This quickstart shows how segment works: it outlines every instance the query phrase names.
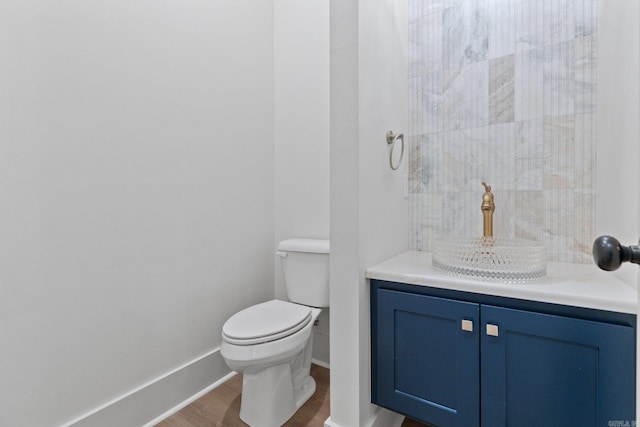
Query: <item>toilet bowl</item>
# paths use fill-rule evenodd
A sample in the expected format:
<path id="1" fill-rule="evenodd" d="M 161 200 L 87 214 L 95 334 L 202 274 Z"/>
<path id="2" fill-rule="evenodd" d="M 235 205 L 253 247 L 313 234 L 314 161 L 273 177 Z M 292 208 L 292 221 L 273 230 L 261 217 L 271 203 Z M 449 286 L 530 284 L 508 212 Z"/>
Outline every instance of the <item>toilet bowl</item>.
<path id="1" fill-rule="evenodd" d="M 240 417 L 244 422 L 253 427 L 273 427 L 280 426 L 296 412 L 315 392 L 315 382 L 309 374 L 310 370 L 312 345 L 312 326 L 322 310 L 279 300 L 272 300 L 243 310 L 230 318 L 223 328 L 223 340 L 221 346 L 221 354 L 231 369 L 243 375 L 243 384 Z M 256 334 L 256 329 L 262 330 Z"/>
<path id="2" fill-rule="evenodd" d="M 287 295 L 290 301 L 273 300 L 248 307 L 231 316 L 223 326 L 220 353 L 229 367 L 243 376 L 240 418 L 251 427 L 278 427 L 285 423 L 315 392 L 315 381 L 310 375 L 312 347 L 312 328 L 323 307 L 328 306 L 328 264 L 329 242 L 325 240 L 307 239 L 289 239 L 279 244 L 277 253 L 282 259 Z"/>

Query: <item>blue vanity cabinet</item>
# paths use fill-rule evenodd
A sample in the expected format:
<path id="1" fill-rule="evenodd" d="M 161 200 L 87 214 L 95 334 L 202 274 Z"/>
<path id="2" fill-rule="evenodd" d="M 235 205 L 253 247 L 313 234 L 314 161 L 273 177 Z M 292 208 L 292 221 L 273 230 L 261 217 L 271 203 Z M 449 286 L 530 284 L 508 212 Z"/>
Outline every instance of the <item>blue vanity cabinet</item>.
<path id="1" fill-rule="evenodd" d="M 481 309 L 483 326 L 481 336 L 481 366 L 482 426 L 610 426 L 613 421 L 629 422 L 635 419 L 635 333 L 632 327 L 547 314 L 483 305 Z"/>
<path id="2" fill-rule="evenodd" d="M 635 316 L 461 292 L 371 280 L 372 362 L 372 402 L 437 427 L 490 427 L 589 426 L 632 425 L 635 418 Z"/>
<path id="3" fill-rule="evenodd" d="M 377 292 L 377 311 L 374 315 L 377 326 L 377 358 L 373 402 L 422 421 L 428 421 L 439 426 L 478 426 L 479 414 L 479 358 L 478 354 L 479 338 L 479 305 L 471 303 L 382 289 Z"/>

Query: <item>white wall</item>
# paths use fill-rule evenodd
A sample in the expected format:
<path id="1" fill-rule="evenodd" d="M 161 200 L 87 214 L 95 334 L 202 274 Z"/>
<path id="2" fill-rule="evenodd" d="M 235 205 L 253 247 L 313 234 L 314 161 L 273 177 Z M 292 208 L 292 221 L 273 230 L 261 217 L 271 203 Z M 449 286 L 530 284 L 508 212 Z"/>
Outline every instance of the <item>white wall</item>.
<path id="1" fill-rule="evenodd" d="M 598 48 L 598 104 L 598 153 L 597 221 L 596 230 L 598 235 L 609 234 L 619 239 L 623 245 L 635 245 L 640 235 L 640 175 L 639 169 L 640 161 L 640 4 L 634 0 L 624 0 L 615 2 L 599 1 L 600 33 Z M 639 288 L 640 276 L 638 266 L 628 263 L 613 273 L 634 287 Z M 636 375 L 636 413 L 640 415 L 640 376 Z M 640 372 L 640 331 L 638 331 L 636 372 Z"/>
<path id="2" fill-rule="evenodd" d="M 329 3 L 325 0 L 276 0 L 274 12 L 275 74 L 275 235 L 274 250 L 280 240 L 296 237 L 329 239 Z M 324 310 L 319 319 L 319 325 L 314 328 L 313 356 L 315 360 L 329 364 L 329 319 L 328 310 Z M 277 299 L 286 299 L 280 259 L 275 256 L 275 286 Z"/>
<path id="3" fill-rule="evenodd" d="M 222 322 L 237 309 L 274 297 L 273 3 L 256 0 L 238 2 L 113 0 L 109 2 L 17 0 L 0 4 L 0 53 L 4 70 L 0 74 L 0 344 L 0 426 L 58 426 L 219 347 Z M 122 414 L 109 425 L 139 425 L 140 414 Z"/>
<path id="4" fill-rule="evenodd" d="M 640 123 L 638 119 L 640 112 L 640 82 L 638 78 L 640 67 L 640 4 L 635 0 L 614 1 L 599 1 L 598 80 L 598 138 L 597 161 L 597 210 L 596 235 L 608 234 L 618 238 L 624 245 L 635 244 L 640 236 L 640 227 L 637 220 L 640 214 L 638 191 L 634 190 L 638 183 L 637 175 L 638 165 L 637 160 L 640 154 Z M 637 286 L 637 267 L 626 263 L 615 274 L 628 283 Z"/>
<path id="5" fill-rule="evenodd" d="M 331 415 L 326 426 L 367 426 L 376 421 L 377 408 L 370 404 L 370 357 L 369 288 L 364 276 L 366 268 L 408 249 L 408 202 L 403 196 L 403 176 L 406 172 L 406 158 L 400 170 L 392 172 L 388 164 L 388 149 L 385 138 L 386 131 L 402 132 L 406 129 L 407 107 L 407 19 L 406 2 L 401 0 L 333 0 L 331 4 L 331 233 L 332 253 L 331 276 Z"/>
<path id="6" fill-rule="evenodd" d="M 636 345 L 636 420 L 638 419 L 638 414 L 640 414 L 640 377 L 637 373 L 640 372 L 640 331 L 637 330 Z M 638 289 L 640 282 L 640 268 L 636 268 L 636 286 Z M 636 182 L 640 182 L 640 168 L 636 168 Z M 639 207 L 637 215 L 638 220 L 637 224 L 640 231 L 640 205 Z M 636 16 L 637 22 L 640 22 L 640 8 L 637 9 Z M 636 71 L 636 73 L 638 82 L 640 82 L 640 65 Z M 637 187 L 637 196 L 640 204 L 640 184 Z M 640 150 L 638 150 L 637 163 L 635 164 L 640 165 Z M 640 107 L 636 114 L 637 119 L 640 123 Z M 640 43 L 636 48 L 637 53 L 640 59 Z M 638 305 L 640 308 L 640 293 L 638 296 Z M 635 140 L 640 144 L 640 136 Z M 637 95 L 640 97 L 640 87 Z"/>

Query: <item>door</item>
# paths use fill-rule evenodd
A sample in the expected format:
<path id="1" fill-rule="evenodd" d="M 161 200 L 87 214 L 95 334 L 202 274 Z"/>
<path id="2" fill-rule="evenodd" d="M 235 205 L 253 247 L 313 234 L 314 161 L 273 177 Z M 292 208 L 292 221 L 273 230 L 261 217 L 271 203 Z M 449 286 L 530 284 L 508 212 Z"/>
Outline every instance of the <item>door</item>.
<path id="1" fill-rule="evenodd" d="M 491 306 L 481 306 L 482 323 L 481 408 L 483 426 L 515 426 L 519 427 L 560 426 L 603 427 L 613 425 L 631 425 L 635 417 L 635 379 L 633 374 L 635 363 L 635 348 L 634 331 L 631 327 Z M 611 424 L 621 420 L 622 424 Z"/>
<path id="2" fill-rule="evenodd" d="M 372 398 L 373 402 L 420 420 L 444 427 L 471 427 L 479 425 L 479 308 L 478 304 L 382 289 L 378 293 L 376 320 L 373 326 L 374 340 L 374 376 L 376 380 Z"/>

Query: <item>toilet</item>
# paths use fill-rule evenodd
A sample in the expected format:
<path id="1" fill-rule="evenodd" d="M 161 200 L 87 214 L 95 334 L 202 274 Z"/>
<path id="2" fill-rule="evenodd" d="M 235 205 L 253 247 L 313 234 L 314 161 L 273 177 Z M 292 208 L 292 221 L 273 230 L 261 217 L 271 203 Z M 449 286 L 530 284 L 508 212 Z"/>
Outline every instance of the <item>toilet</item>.
<path id="1" fill-rule="evenodd" d="M 272 300 L 243 309 L 229 318 L 223 326 L 220 353 L 229 367 L 243 376 L 240 419 L 252 427 L 278 427 L 285 423 L 315 392 L 315 381 L 310 375 L 312 340 L 312 327 L 323 307 L 329 307 L 329 241 L 317 239 L 291 239 L 280 242 L 276 252 L 281 260 L 288 301 Z"/>

